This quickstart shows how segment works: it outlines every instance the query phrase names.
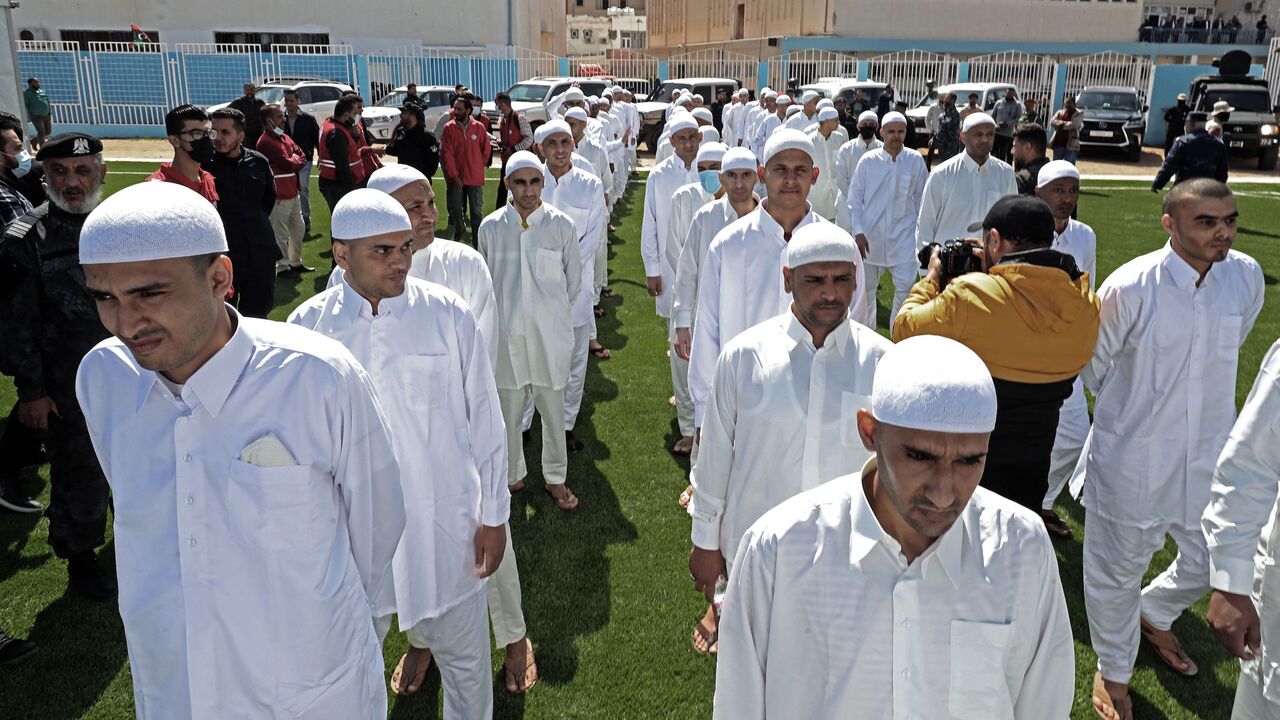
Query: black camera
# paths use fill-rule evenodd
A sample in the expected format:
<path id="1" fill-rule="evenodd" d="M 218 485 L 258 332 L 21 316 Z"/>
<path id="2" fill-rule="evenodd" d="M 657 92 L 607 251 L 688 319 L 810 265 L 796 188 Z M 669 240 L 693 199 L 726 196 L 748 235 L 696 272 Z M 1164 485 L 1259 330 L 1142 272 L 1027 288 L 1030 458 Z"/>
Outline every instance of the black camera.
<path id="1" fill-rule="evenodd" d="M 921 249 L 918 254 L 921 269 L 928 269 L 934 248 L 941 248 L 940 253 L 941 271 L 940 286 L 944 287 L 954 278 L 967 273 L 983 271 L 981 260 L 973 252 L 976 246 L 974 243 L 964 238 L 947 239 L 944 243 L 930 243 Z"/>

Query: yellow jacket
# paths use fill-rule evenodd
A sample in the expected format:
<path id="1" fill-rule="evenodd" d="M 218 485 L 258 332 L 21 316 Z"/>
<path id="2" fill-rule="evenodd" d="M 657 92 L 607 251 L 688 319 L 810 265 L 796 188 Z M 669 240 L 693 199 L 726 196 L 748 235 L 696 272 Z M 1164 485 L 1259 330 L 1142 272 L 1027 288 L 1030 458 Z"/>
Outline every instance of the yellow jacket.
<path id="1" fill-rule="evenodd" d="M 1098 335 L 1100 302 L 1091 288 L 1086 272 L 1073 281 L 1062 269 L 1024 263 L 996 264 L 988 273 L 974 272 L 953 279 L 941 294 L 928 278 L 915 283 L 894 322 L 891 335 L 895 341 L 923 334 L 939 335 L 960 341 L 983 359 L 994 378 L 1016 382 L 1038 384 L 1073 379 L 1090 360 Z"/>

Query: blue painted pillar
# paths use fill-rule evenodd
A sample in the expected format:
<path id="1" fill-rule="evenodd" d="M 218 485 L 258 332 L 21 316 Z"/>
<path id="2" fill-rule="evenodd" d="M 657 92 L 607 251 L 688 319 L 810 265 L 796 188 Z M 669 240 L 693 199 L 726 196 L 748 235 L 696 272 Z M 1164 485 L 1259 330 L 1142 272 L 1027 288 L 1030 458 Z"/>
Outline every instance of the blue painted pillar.
<path id="1" fill-rule="evenodd" d="M 958 64 L 957 73 L 957 83 L 964 83 L 969 81 L 969 62 L 962 62 Z"/>
<path id="2" fill-rule="evenodd" d="M 869 74 L 869 60 L 863 59 L 859 59 L 857 66 L 857 79 L 860 81 L 867 81 Z"/>
<path id="3" fill-rule="evenodd" d="M 570 62 L 568 57 L 561 57 L 559 60 L 559 74 L 562 76 L 570 76 Z"/>
<path id="4" fill-rule="evenodd" d="M 363 54 L 355 55 L 355 86 L 360 93 L 365 96 L 367 102 L 372 103 L 376 102 L 380 98 L 373 97 L 372 88 L 369 81 L 369 73 L 368 56 Z"/>
<path id="5" fill-rule="evenodd" d="M 758 97 L 760 90 L 767 86 L 768 82 L 768 63 L 766 60 L 762 60 L 758 63 L 757 76 L 757 89 L 756 96 Z"/>
<path id="6" fill-rule="evenodd" d="M 658 64 L 658 79 L 665 82 L 670 79 L 669 74 L 669 61 L 665 60 L 660 60 Z"/>
<path id="7" fill-rule="evenodd" d="M 459 79 L 456 82 L 468 87 L 472 87 L 470 58 L 462 56 L 457 59 L 458 65 L 458 70 L 457 75 Z"/>

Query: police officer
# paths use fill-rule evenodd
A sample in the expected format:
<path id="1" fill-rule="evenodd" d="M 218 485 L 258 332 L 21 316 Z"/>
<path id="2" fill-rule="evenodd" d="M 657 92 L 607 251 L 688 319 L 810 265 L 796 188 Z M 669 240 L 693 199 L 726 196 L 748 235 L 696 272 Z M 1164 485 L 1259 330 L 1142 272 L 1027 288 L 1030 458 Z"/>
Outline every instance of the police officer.
<path id="1" fill-rule="evenodd" d="M 81 133 L 66 133 L 50 138 L 36 156 L 45 171 L 48 201 L 9 225 L 0 244 L 0 288 L 0 317 L 5 342 L 0 343 L 0 365 L 13 374 L 19 400 L 18 421 L 30 428 L 47 431 L 52 456 L 50 477 L 49 540 L 56 556 L 69 560 L 69 589 L 94 600 L 107 601 L 116 597 L 115 581 L 98 565 L 95 549 L 104 543 L 109 488 L 95 455 L 75 393 L 74 382 L 80 359 L 99 342 L 109 336 L 100 321 L 94 299 L 86 291 L 84 271 L 78 261 L 80 231 L 89 213 L 99 203 L 106 169 L 101 156 L 102 144 L 96 137 Z"/>
<path id="2" fill-rule="evenodd" d="M 1161 190 L 1171 177 L 1175 177 L 1174 184 L 1196 177 L 1210 177 L 1226 183 L 1228 176 L 1228 154 L 1223 142 L 1206 131 L 1207 113 L 1198 111 L 1189 113 L 1186 125 L 1187 133 L 1176 140 L 1166 157 L 1152 184 L 1152 193 Z"/>
<path id="3" fill-rule="evenodd" d="M 1176 105 L 1167 109 L 1164 114 L 1164 119 L 1166 123 L 1166 136 L 1164 147 L 1166 158 L 1169 153 L 1176 139 L 1183 134 L 1188 115 L 1192 111 L 1187 103 L 1188 99 L 1186 93 L 1179 93 Z"/>

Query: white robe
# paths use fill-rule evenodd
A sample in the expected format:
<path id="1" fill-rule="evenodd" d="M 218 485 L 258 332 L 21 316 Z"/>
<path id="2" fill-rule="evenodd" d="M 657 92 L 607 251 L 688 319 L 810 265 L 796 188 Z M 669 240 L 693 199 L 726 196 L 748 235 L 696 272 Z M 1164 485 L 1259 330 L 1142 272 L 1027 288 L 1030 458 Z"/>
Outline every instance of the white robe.
<path id="1" fill-rule="evenodd" d="M 830 136 L 824 137 L 820 131 L 816 130 L 808 134 L 816 149 L 815 165 L 819 170 L 818 178 L 811 187 L 808 199 L 815 212 L 830 221 L 835 221 L 836 215 L 837 186 L 835 181 L 836 175 L 837 154 L 842 144 L 840 136 L 833 132 Z"/>
<path id="2" fill-rule="evenodd" d="M 870 142 L 864 142 L 859 136 L 842 144 L 837 154 L 835 179 L 837 190 L 837 196 L 836 201 L 838 210 L 836 224 L 847 231 L 851 231 L 848 202 L 848 190 L 858 163 L 865 153 L 883 146 L 881 141 L 873 137 Z"/>
<path id="3" fill-rule="evenodd" d="M 677 265 L 675 295 L 673 299 L 673 323 L 676 328 L 692 328 L 696 310 L 700 271 L 707 252 L 715 236 L 739 218 L 727 195 L 701 207 L 695 212 Z M 760 197 L 753 197 L 755 205 L 759 205 Z"/>
<path id="4" fill-rule="evenodd" d="M 666 249 L 672 209 L 672 200 L 679 188 L 698 181 L 697 166 L 692 161 L 687 165 L 677 156 L 673 156 L 651 170 L 646 181 L 645 201 L 641 232 L 641 253 L 646 277 L 662 277 L 663 290 L 655 299 L 657 315 L 664 318 L 669 318 L 674 291 L 675 267 L 669 261 Z"/>
<path id="5" fill-rule="evenodd" d="M 962 151 L 933 169 L 926 184 L 917 224 L 916 239 L 917 251 L 930 243 L 942 243 L 950 239 L 971 237 L 968 227 L 983 220 L 987 212 L 1002 196 L 1017 194 L 1017 187 L 1011 166 L 991 155 L 980 167 L 966 152 Z"/>
<path id="6" fill-rule="evenodd" d="M 700 209 L 715 200 L 714 196 L 704 190 L 700 182 L 685 185 L 678 189 L 671 201 L 671 216 L 665 250 L 665 262 L 677 270 L 672 287 L 672 308 L 678 301 L 678 268 L 681 255 L 691 232 L 693 218 Z"/>
<path id="7" fill-rule="evenodd" d="M 915 229 L 928 172 L 922 157 L 915 149 L 903 148 L 895 159 L 883 148 L 877 148 L 865 154 L 857 166 L 849 187 L 847 203 L 850 213 L 850 230 L 852 235 L 864 234 L 870 248 L 865 259 L 868 264 L 886 267 L 917 263 L 915 245 Z"/>
<path id="8" fill-rule="evenodd" d="M 580 290 L 572 302 L 571 323 L 574 328 L 590 325 L 593 321 L 593 290 L 595 262 L 597 249 L 604 240 L 606 211 L 602 183 L 596 178 L 576 168 L 572 168 L 558 180 L 544 164 L 544 181 L 542 196 L 544 202 L 569 216 L 574 223 L 578 238 L 580 267 Z"/>

